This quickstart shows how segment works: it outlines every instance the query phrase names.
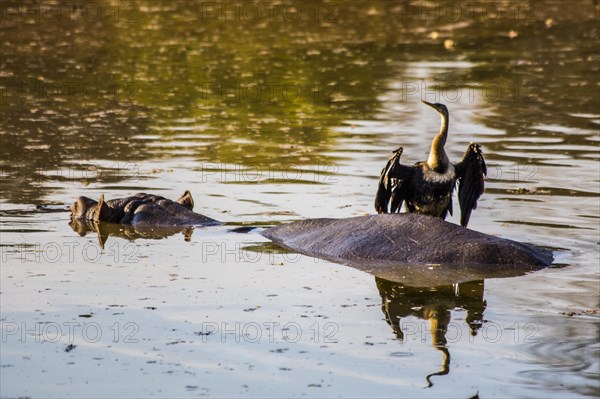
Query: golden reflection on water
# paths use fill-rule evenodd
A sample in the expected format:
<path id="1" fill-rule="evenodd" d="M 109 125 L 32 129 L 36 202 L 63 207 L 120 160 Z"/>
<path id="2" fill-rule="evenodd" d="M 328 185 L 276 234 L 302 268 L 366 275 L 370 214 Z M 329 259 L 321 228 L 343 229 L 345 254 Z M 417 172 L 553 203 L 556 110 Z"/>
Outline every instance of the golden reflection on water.
<path id="1" fill-rule="evenodd" d="M 517 14 L 493 20 L 482 4 L 471 4 L 459 26 L 436 3 L 363 1 L 343 7 L 334 2 L 307 2 L 303 18 L 292 21 L 289 17 L 273 15 L 259 22 L 235 14 L 243 11 L 224 7 L 222 15 L 193 2 L 157 3 L 141 1 L 119 18 L 102 18 L 92 24 L 76 11 L 60 25 L 41 19 L 22 24 L 19 18 L 3 20 L 3 53 L 12 54 L 3 61 L 1 82 L 3 88 L 2 139 L 13 144 L 3 149 L 3 184 L 16 177 L 24 183 L 40 183 L 42 190 L 25 190 L 25 196 L 10 194 L 15 190 L 2 190 L 12 199 L 42 200 L 46 178 L 34 171 L 65 170 L 75 161 L 91 168 L 90 160 L 104 160 L 122 164 L 147 159 L 186 156 L 201 162 L 270 166 L 281 164 L 319 165 L 352 156 L 338 146 L 339 128 L 352 120 L 407 125 L 402 116 L 421 98 L 449 103 L 451 111 L 457 107 L 472 109 L 468 129 L 477 134 L 477 124 L 497 132 L 491 137 L 481 136 L 488 159 L 506 169 L 510 162 L 522 168 L 553 160 L 557 153 L 567 153 L 569 162 L 582 165 L 599 160 L 596 142 L 600 107 L 595 77 L 598 73 L 597 38 L 592 1 L 566 9 L 557 1 L 524 5 Z M 378 134 L 371 136 L 384 155 L 388 140 Z M 455 44 L 450 52 L 439 46 L 450 36 Z M 552 148 L 536 144 L 551 139 L 556 143 Z M 402 133 L 394 138 L 398 143 L 411 139 Z M 504 35 L 511 30 L 519 33 L 514 39 Z"/>

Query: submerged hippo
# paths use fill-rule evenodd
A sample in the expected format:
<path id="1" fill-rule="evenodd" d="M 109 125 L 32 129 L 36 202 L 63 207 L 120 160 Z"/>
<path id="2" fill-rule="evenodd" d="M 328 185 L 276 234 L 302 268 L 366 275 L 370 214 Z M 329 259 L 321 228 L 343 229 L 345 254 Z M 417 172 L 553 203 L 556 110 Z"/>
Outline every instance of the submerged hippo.
<path id="1" fill-rule="evenodd" d="M 443 284 L 484 278 L 516 275 L 549 266 L 553 259 L 551 251 L 474 231 L 430 216 L 417 214 L 380 214 L 342 219 L 310 219 L 277 226 L 265 230 L 262 234 L 279 245 L 304 254 L 346 264 L 393 281 L 410 281 L 414 286 Z"/>
<path id="2" fill-rule="evenodd" d="M 174 227 L 218 225 L 220 222 L 200 214 L 193 212 L 194 201 L 190 192 L 186 191 L 176 202 L 157 195 L 141 193 L 129 197 L 105 201 L 102 194 L 98 202 L 86 197 L 79 197 L 75 203 L 70 208 L 72 220 L 126 224 L 138 227 Z"/>

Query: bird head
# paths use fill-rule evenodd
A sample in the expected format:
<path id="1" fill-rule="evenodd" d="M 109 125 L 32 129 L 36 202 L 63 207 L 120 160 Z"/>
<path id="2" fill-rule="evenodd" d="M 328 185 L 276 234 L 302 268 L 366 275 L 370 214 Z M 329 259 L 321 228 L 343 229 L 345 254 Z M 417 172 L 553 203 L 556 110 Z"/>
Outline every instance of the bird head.
<path id="1" fill-rule="evenodd" d="M 449 112 L 447 108 L 444 104 L 438 103 L 432 103 L 422 100 L 421 101 L 421 102 L 433 108 L 437 111 L 442 115 L 447 117 L 449 114 Z"/>
<path id="2" fill-rule="evenodd" d="M 480 144 L 471 142 L 469 145 L 469 151 L 471 151 L 478 154 L 482 153 Z"/>

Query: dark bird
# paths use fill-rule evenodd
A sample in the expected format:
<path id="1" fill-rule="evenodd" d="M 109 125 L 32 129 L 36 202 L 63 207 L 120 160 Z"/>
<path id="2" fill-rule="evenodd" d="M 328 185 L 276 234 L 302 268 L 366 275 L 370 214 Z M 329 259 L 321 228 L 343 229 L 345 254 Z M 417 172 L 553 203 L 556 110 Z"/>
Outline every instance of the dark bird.
<path id="1" fill-rule="evenodd" d="M 461 211 L 461 225 L 466 227 L 473 209 L 476 209 L 477 201 L 484 191 L 484 177 L 487 173 L 485 161 L 479 144 L 470 143 L 461 161 L 455 164 L 451 163 L 444 149 L 448 135 L 449 119 L 449 112 L 445 105 L 438 103 L 433 104 L 425 101 L 421 101 L 434 109 L 441 115 L 441 129 L 432 142 L 428 159 L 411 166 L 400 164 L 400 157 L 404 148 L 397 148 L 381 172 L 375 202 L 375 208 L 378 213 L 388 213 L 388 203 L 391 203 L 390 213 L 399 212 L 404 201 L 408 212 L 430 215 L 444 219 L 449 211 L 452 216 L 452 193 L 458 181 L 458 194 Z"/>

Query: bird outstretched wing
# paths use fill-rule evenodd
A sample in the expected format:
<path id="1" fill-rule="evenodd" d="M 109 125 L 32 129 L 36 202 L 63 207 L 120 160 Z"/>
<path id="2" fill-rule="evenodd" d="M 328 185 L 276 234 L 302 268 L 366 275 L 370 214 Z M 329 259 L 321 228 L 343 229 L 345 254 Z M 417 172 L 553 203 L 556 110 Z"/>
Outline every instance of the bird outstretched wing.
<path id="1" fill-rule="evenodd" d="M 375 200 L 375 208 L 378 213 L 388 213 L 388 203 L 391 201 L 390 213 L 399 212 L 406 195 L 406 181 L 410 176 L 412 169 L 400 164 L 400 158 L 404 149 L 400 146 L 393 154 L 384 167 L 381 172 L 379 179 L 378 189 Z"/>
<path id="2" fill-rule="evenodd" d="M 455 165 L 455 171 L 458 181 L 458 194 L 461 211 L 461 226 L 466 227 L 469 221 L 472 210 L 477 208 L 477 201 L 484 192 L 484 178 L 487 173 L 485 161 L 479 144 L 471 143 L 467 149 L 461 161 Z"/>

